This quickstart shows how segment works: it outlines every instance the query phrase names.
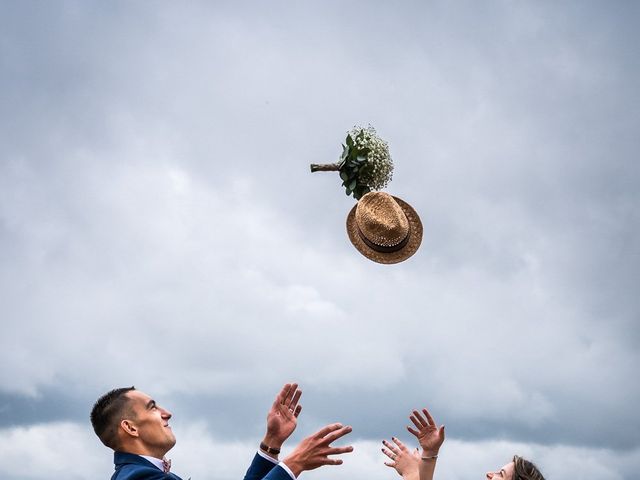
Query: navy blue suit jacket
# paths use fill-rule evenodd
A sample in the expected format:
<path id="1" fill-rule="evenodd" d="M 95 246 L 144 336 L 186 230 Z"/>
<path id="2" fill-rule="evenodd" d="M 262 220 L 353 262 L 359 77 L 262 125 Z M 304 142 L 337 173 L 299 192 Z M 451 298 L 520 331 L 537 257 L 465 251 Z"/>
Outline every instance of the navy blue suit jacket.
<path id="1" fill-rule="evenodd" d="M 110 480 L 183 480 L 173 473 L 165 473 L 160 470 L 150 462 L 138 455 L 122 452 L 115 452 L 114 457 L 115 471 Z M 291 480 L 290 475 L 281 467 L 267 460 L 256 453 L 252 462 L 243 480 Z"/>

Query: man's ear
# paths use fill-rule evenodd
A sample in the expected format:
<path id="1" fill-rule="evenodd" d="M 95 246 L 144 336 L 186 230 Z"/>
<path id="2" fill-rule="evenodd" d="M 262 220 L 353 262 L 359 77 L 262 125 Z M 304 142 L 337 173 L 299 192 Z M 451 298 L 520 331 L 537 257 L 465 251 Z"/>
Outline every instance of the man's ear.
<path id="1" fill-rule="evenodd" d="M 132 421 L 126 419 L 121 421 L 120 426 L 123 431 L 128 435 L 134 437 L 138 437 L 139 435 L 138 429 Z"/>

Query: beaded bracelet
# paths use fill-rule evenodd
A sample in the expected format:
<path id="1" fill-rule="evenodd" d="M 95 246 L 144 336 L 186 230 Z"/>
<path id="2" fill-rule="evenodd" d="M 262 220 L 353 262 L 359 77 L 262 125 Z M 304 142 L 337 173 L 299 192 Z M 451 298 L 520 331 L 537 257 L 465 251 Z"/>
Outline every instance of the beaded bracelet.
<path id="1" fill-rule="evenodd" d="M 421 459 L 427 461 L 425 460 L 436 459 L 438 458 L 438 455 L 433 455 L 435 456 L 422 456 Z"/>

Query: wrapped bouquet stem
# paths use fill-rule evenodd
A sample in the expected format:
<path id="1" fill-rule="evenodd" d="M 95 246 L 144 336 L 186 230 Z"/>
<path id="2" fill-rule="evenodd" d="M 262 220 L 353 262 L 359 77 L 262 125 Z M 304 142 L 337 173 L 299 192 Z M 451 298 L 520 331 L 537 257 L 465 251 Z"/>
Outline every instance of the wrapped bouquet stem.
<path id="1" fill-rule="evenodd" d="M 322 171 L 339 171 L 342 164 L 341 162 L 335 162 L 337 163 L 327 164 L 311 164 L 310 166 L 312 174 L 313 172 Z"/>
<path id="2" fill-rule="evenodd" d="M 389 151 L 388 144 L 378 136 L 375 130 L 372 126 L 365 128 L 355 126 L 347 135 L 341 156 L 338 162 L 329 164 L 314 164 L 310 166 L 311 172 L 324 171 L 338 171 L 347 196 L 351 195 L 358 200 L 368 192 L 383 189 L 392 180 L 393 164 Z"/>

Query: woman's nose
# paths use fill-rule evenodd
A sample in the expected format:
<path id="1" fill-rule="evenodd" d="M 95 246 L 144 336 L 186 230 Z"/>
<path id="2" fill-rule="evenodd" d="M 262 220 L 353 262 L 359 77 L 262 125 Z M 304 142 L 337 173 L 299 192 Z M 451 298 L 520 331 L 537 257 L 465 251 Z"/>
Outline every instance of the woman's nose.
<path id="1" fill-rule="evenodd" d="M 486 478 L 489 480 L 491 480 L 493 477 L 493 473 L 491 472 L 487 472 L 486 474 Z"/>

